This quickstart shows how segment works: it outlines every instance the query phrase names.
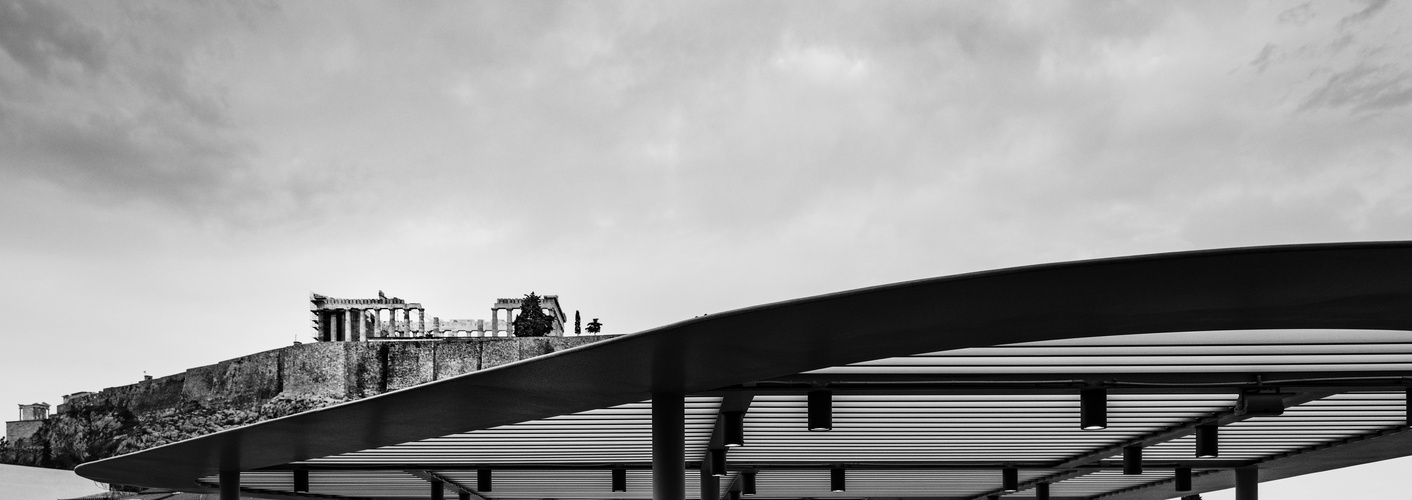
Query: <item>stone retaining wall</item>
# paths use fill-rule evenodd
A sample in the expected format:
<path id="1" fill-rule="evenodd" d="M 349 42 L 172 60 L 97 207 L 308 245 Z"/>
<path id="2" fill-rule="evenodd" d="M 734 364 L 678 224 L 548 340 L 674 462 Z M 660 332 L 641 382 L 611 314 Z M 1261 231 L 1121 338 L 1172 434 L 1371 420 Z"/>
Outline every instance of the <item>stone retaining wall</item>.
<path id="1" fill-rule="evenodd" d="M 357 399 L 603 340 L 613 336 L 573 336 L 569 337 L 495 337 L 413 340 L 389 342 L 322 342 L 296 345 L 249 355 L 187 370 L 183 373 L 147 380 L 134 384 L 108 388 L 90 395 L 73 397 L 57 408 L 58 414 L 95 406 L 124 407 L 137 414 L 174 409 L 191 402 L 207 407 L 254 407 L 279 395 L 324 397 L 345 400 Z"/>

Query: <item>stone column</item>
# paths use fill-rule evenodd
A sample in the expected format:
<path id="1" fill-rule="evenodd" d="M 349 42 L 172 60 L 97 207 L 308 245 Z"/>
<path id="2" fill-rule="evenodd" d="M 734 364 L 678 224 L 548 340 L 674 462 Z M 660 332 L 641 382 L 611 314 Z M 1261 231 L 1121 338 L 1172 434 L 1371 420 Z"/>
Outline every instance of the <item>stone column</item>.
<path id="1" fill-rule="evenodd" d="M 418 313 L 419 325 L 419 330 L 424 337 L 427 332 L 426 327 L 425 309 L 417 309 Z"/>
<path id="2" fill-rule="evenodd" d="M 507 323 L 506 328 L 507 336 L 514 336 L 514 323 L 515 313 L 516 309 L 510 308 L 512 309 L 507 309 L 507 313 L 506 318 Z"/>
<path id="3" fill-rule="evenodd" d="M 491 319 L 491 336 L 494 336 L 498 329 L 498 308 L 492 308 L 491 311 L 492 312 Z"/>
<path id="4" fill-rule="evenodd" d="M 341 340 L 339 336 L 342 330 L 343 315 L 341 310 L 336 309 L 329 311 L 330 321 L 330 330 L 329 341 L 337 341 Z"/>
<path id="5" fill-rule="evenodd" d="M 350 318 L 352 319 L 350 331 L 350 341 L 357 341 L 361 340 L 361 336 L 365 320 L 362 309 L 350 309 Z"/>
<path id="6" fill-rule="evenodd" d="M 318 341 L 327 341 L 331 340 L 332 325 L 331 324 L 332 318 L 327 310 L 319 310 L 318 315 L 320 320 L 319 323 Z"/>
<path id="7" fill-rule="evenodd" d="M 344 316 L 345 320 L 341 334 L 341 340 L 348 341 L 353 339 L 353 331 L 355 320 L 354 311 L 352 308 L 344 310 Z"/>

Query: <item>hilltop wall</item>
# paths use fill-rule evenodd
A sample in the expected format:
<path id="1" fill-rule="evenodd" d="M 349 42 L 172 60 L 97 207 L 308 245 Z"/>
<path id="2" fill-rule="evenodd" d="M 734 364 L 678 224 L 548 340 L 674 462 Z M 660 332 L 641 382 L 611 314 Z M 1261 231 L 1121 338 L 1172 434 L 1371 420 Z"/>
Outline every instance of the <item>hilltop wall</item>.
<path id="1" fill-rule="evenodd" d="M 573 337 L 491 337 L 369 342 L 326 342 L 294 345 L 193 368 L 181 373 L 88 393 L 72 393 L 49 419 L 6 423 L 11 438 L 0 442 L 0 463 L 71 469 L 78 464 L 370 396 L 604 340 L 612 336 L 577 336 Z"/>
<path id="2" fill-rule="evenodd" d="M 69 398 L 56 409 L 60 414 L 95 406 L 123 407 L 138 415 L 194 403 L 209 407 L 247 407 L 257 405 L 278 396 L 311 396 L 346 400 L 357 399 L 603 340 L 612 336 L 575 336 L 571 337 L 495 337 L 412 340 L 389 342 L 323 342 L 295 345 L 226 360 L 215 364 L 191 368 L 182 373 L 104 389 L 96 393 Z"/>

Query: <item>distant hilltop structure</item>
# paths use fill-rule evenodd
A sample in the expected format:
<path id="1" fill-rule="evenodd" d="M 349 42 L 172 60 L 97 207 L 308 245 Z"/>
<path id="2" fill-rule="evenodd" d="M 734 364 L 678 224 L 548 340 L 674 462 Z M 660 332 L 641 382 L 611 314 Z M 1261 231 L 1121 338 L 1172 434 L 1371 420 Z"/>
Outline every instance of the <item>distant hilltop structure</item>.
<path id="1" fill-rule="evenodd" d="M 320 341 L 361 341 L 469 337 L 506 337 L 514 335 L 514 319 L 521 311 L 522 298 L 500 298 L 492 305 L 490 319 L 443 319 L 436 317 L 427 318 L 425 310 L 420 303 L 409 302 L 397 297 L 388 297 L 380 290 L 377 298 L 357 299 L 337 298 L 310 292 L 310 310 L 314 337 Z M 542 311 L 552 318 L 552 328 L 547 336 L 563 336 L 566 317 L 556 294 L 539 297 Z"/>
<path id="2" fill-rule="evenodd" d="M 38 431 L 48 417 L 50 404 L 42 403 L 23 404 L 19 405 L 19 420 L 6 422 L 6 441 L 13 442 L 30 437 Z"/>

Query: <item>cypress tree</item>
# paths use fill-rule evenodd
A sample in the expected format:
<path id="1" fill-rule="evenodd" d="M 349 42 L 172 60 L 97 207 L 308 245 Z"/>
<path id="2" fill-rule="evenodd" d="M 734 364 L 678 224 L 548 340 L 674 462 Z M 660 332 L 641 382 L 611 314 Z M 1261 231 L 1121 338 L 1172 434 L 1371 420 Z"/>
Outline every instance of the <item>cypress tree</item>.
<path id="1" fill-rule="evenodd" d="M 553 328 L 552 318 L 544 312 L 540 302 L 540 297 L 531 291 L 522 301 L 520 315 L 513 321 L 514 335 L 518 337 L 539 337 L 547 335 Z"/>

